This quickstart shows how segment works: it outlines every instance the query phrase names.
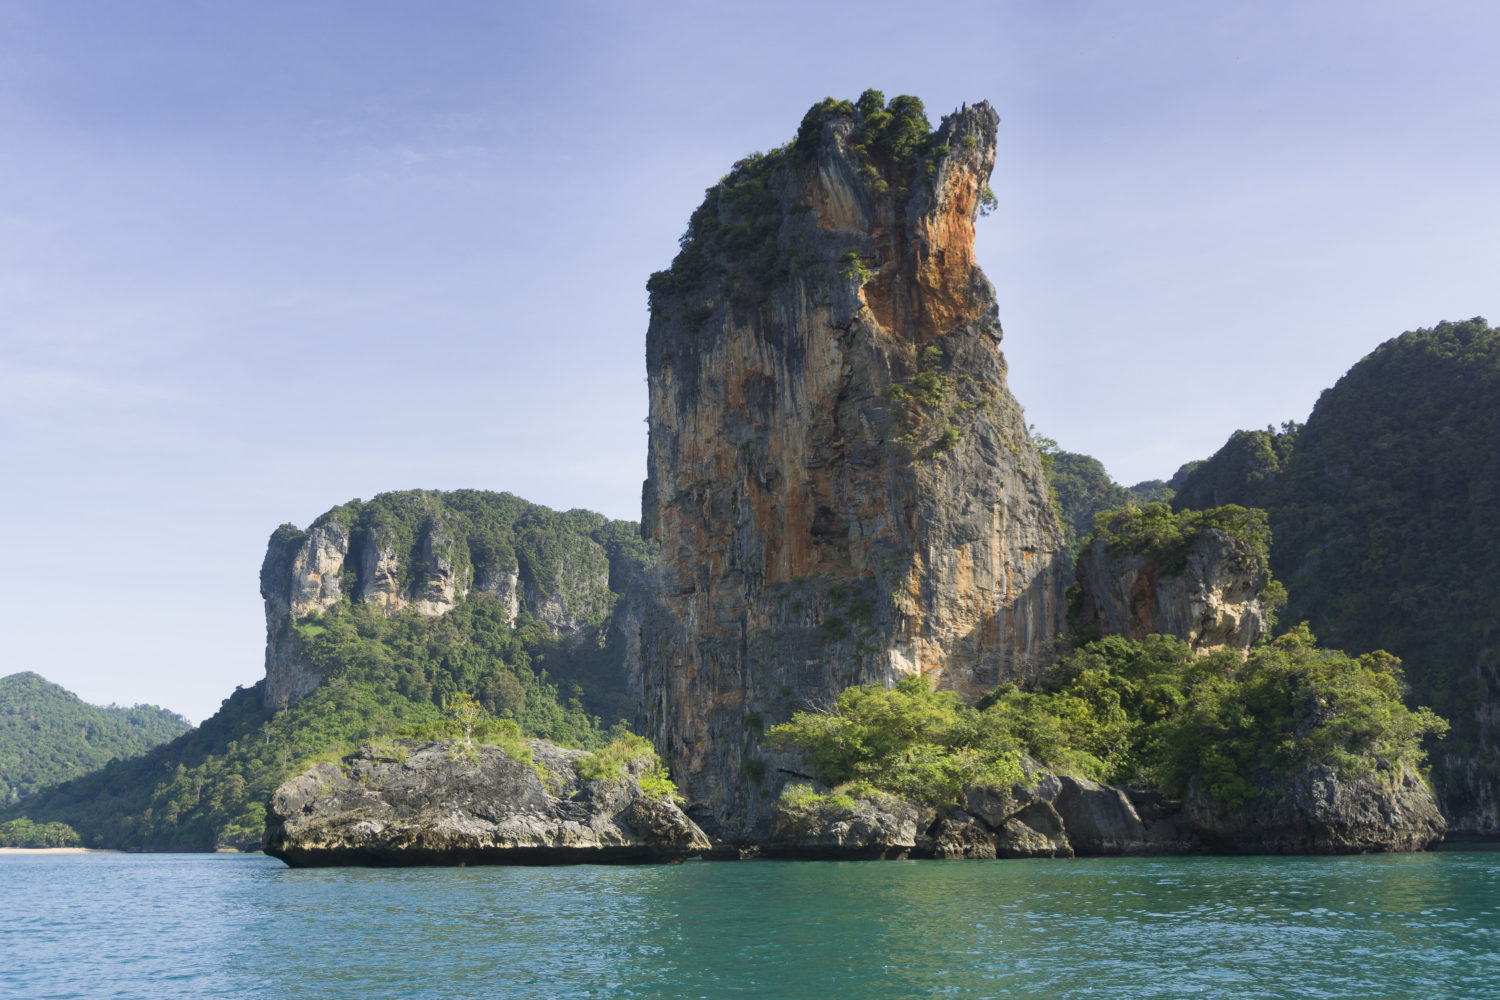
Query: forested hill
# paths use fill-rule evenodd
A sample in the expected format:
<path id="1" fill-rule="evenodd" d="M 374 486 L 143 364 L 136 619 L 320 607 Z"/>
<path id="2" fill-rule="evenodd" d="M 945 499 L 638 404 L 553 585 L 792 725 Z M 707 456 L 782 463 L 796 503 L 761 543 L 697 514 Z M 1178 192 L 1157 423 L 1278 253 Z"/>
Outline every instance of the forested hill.
<path id="1" fill-rule="evenodd" d="M 1092 456 L 1061 450 L 1055 440 L 1040 436 L 1034 436 L 1047 478 L 1053 502 L 1061 524 L 1068 558 L 1076 558 L 1084 541 L 1094 529 L 1096 516 L 1107 511 L 1154 502 L 1165 502 L 1172 499 L 1174 487 L 1161 480 L 1146 481 L 1127 487 L 1118 484 L 1109 476 L 1102 462 Z"/>
<path id="2" fill-rule="evenodd" d="M 286 565 L 286 576 L 266 575 L 268 624 L 286 660 L 315 681 L 285 708 L 267 696 L 266 681 L 236 691 L 197 729 L 153 751 L 48 789 L 0 814 L 0 818 L 67 823 L 92 847 L 193 851 L 259 847 L 266 801 L 277 784 L 309 762 L 339 756 L 365 740 L 399 734 L 437 734 L 449 723 L 443 707 L 463 694 L 528 735 L 583 748 L 601 747 L 635 710 L 627 682 L 636 591 L 652 555 L 635 525 L 583 511 L 557 512 L 499 493 L 410 491 L 334 507 L 306 532 L 284 525 L 270 538 L 268 566 Z M 312 573 L 299 551 L 343 554 L 328 541 L 342 538 L 357 558 L 326 573 L 317 599 L 293 608 L 275 598 Z M 386 593 L 364 581 L 392 580 Z M 432 587 L 440 573 L 450 584 Z"/>
<path id="3" fill-rule="evenodd" d="M 1174 506 L 1233 503 L 1267 508 L 1273 534 L 1272 569 L 1290 592 L 1284 622 L 1308 621 L 1323 640 L 1356 653 L 1384 648 L 1403 658 L 1414 701 L 1430 705 L 1454 726 L 1433 770 L 1450 817 L 1460 831 L 1500 834 L 1500 574 L 1500 332 L 1478 318 L 1411 331 L 1381 345 L 1322 395 L 1304 427 L 1284 426 L 1281 432 L 1238 432 L 1217 455 L 1192 470 L 1174 500 Z"/>
<path id="4" fill-rule="evenodd" d="M 111 760 L 136 756 L 191 729 L 187 719 L 165 709 L 148 705 L 98 707 L 84 702 L 72 693 L 31 671 L 0 677 L 0 805 L 8 805 L 29 796 L 42 787 L 93 771 Z"/>

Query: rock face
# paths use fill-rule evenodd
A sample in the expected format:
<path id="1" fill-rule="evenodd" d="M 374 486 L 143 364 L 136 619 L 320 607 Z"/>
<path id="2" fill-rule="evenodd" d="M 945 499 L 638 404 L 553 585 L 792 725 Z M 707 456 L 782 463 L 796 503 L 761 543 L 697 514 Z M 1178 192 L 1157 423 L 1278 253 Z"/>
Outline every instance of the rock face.
<path id="1" fill-rule="evenodd" d="M 540 741 L 529 742 L 535 767 L 515 761 L 498 747 L 456 743 L 399 743 L 377 750 L 367 746 L 340 764 L 322 763 L 277 787 L 268 806 L 263 851 L 293 866 L 611 863 L 676 862 L 709 849 L 708 839 L 671 801 L 647 797 L 639 786 L 640 761 L 611 781 L 584 781 L 573 766 L 584 754 Z"/>
<path id="2" fill-rule="evenodd" d="M 1224 807 L 1202 793 L 1190 795 L 1186 804 L 1189 819 L 1209 847 L 1236 853 L 1317 854 L 1418 851 L 1432 848 L 1442 841 L 1447 825 L 1432 794 L 1420 776 L 1404 765 L 1398 770 L 1379 770 L 1342 782 L 1329 766 L 1316 767 L 1288 784 L 1279 794 L 1260 796 L 1239 807 Z"/>
<path id="3" fill-rule="evenodd" d="M 592 640 L 608 627 L 623 584 L 611 588 L 611 573 L 624 580 L 629 560 L 612 554 L 599 539 L 610 522 L 584 510 L 559 514 L 509 495 L 472 491 L 385 493 L 368 502 L 352 501 L 323 514 L 306 532 L 284 524 L 271 538 L 259 578 L 267 625 L 265 704 L 285 708 L 316 688 L 324 678 L 300 656 L 296 625 L 311 615 L 329 613 L 348 603 L 370 604 L 388 616 L 408 611 L 431 617 L 445 614 L 472 592 L 490 593 L 505 605 L 512 626 L 523 612 L 558 635 Z M 640 672 L 632 666 L 627 672 L 634 681 Z M 639 644 L 633 624 L 630 642 Z"/>
<path id="4" fill-rule="evenodd" d="M 1325 766 L 1231 808 L 1198 791 L 1179 801 L 1151 789 L 1113 787 L 1085 779 L 1040 772 L 1010 788 L 975 786 L 964 789 L 964 805 L 943 810 L 925 809 L 889 796 L 868 799 L 828 796 L 778 801 L 774 807 L 772 832 L 763 849 L 770 856 L 826 859 L 899 858 L 979 859 L 1002 858 L 1065 858 L 1077 856 L 1150 856 L 1200 853 L 1319 854 L 1407 852 L 1431 849 L 1442 841 L 1446 826 L 1434 798 L 1420 777 L 1405 767 L 1398 773 L 1383 770 L 1344 782 Z"/>
<path id="5" fill-rule="evenodd" d="M 988 190 L 998 116 L 986 103 L 951 114 L 929 136 L 919 103 L 900 97 L 884 110 L 862 98 L 860 108 L 829 101 L 810 112 L 792 146 L 738 163 L 694 214 L 673 270 L 652 276 L 647 352 L 650 416 L 642 531 L 661 544 L 657 610 L 642 622 L 643 719 L 700 817 L 729 839 L 765 835 L 776 785 L 763 783 L 758 733 L 798 707 L 828 704 L 846 686 L 927 674 L 939 685 L 975 698 L 1003 679 L 1036 677 L 1062 624 L 1062 536 L 1022 413 L 1007 389 L 994 290 L 974 263 L 974 219 Z M 901 140 L 877 130 L 892 114 L 913 126 Z"/>
<path id="6" fill-rule="evenodd" d="M 777 803 L 770 836 L 762 846 L 762 853 L 770 857 L 791 857 L 821 859 L 897 859 L 909 856 L 916 843 L 920 810 L 911 804 L 890 796 L 856 799 L 849 803 L 823 803 L 802 807 Z"/>
<path id="7" fill-rule="evenodd" d="M 1266 559 L 1247 541 L 1217 528 L 1198 531 L 1184 553 L 1169 561 L 1159 553 L 1113 553 L 1109 538 L 1099 537 L 1080 555 L 1075 572 L 1079 589 L 1072 620 L 1075 627 L 1139 640 L 1152 633 L 1176 635 L 1200 653 L 1226 647 L 1247 651 L 1267 631 L 1267 609 L 1262 595 L 1271 579 Z"/>

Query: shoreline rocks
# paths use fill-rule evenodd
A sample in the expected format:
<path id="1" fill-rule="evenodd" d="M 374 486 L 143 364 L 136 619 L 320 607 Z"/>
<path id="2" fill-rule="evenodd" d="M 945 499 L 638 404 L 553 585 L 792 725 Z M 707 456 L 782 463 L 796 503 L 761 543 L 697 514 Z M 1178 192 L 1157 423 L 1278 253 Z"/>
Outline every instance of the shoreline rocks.
<path id="1" fill-rule="evenodd" d="M 521 763 L 496 746 L 440 742 L 400 742 L 377 747 L 365 746 L 339 763 L 322 763 L 278 786 L 269 803 L 262 850 L 294 867 L 345 865 L 392 866 L 493 864 L 677 863 L 711 848 L 705 834 L 671 801 L 646 795 L 638 783 L 645 762 L 627 765 L 618 778 L 591 781 L 580 778 L 575 764 L 587 754 L 535 740 L 527 742 L 534 762 Z"/>
<path id="2" fill-rule="evenodd" d="M 1448 827 L 1434 796 L 1420 775 L 1404 764 L 1394 768 L 1379 769 L 1342 782 L 1331 767 L 1319 766 L 1295 778 L 1274 796 L 1263 795 L 1238 806 L 1224 807 L 1202 793 L 1188 795 L 1185 811 L 1195 829 L 1215 853 L 1304 854 L 1330 854 L 1408 852 L 1433 849 L 1442 841 Z"/>
<path id="3" fill-rule="evenodd" d="M 811 795 L 774 805 L 772 834 L 759 850 L 760 857 L 818 859 L 964 859 L 1251 854 L 1323 855 L 1425 851 L 1439 846 L 1447 828 L 1430 790 L 1419 775 L 1404 765 L 1397 771 L 1383 769 L 1342 782 L 1330 767 L 1320 767 L 1236 806 L 1225 806 L 1196 790 L 1180 801 L 1153 789 L 1116 787 L 1080 778 L 1040 773 L 1027 783 L 1004 789 L 980 785 L 965 789 L 964 805 L 941 810 L 921 807 L 891 796 Z"/>
<path id="4" fill-rule="evenodd" d="M 674 802 L 644 794 L 639 781 L 647 762 L 629 763 L 617 778 L 587 781 L 576 770 L 583 753 L 532 740 L 530 764 L 515 760 L 499 747 L 445 742 L 399 742 L 362 748 L 339 763 L 321 763 L 279 786 L 268 805 L 263 851 L 293 867 L 508 864 L 673 863 L 700 856 L 712 861 L 751 858 L 825 860 L 1002 859 L 1231 854 L 1319 855 L 1424 851 L 1439 845 L 1447 827 L 1423 778 L 1408 767 L 1379 770 L 1342 782 L 1330 767 L 1319 767 L 1240 804 L 1224 805 L 1196 788 L 1180 801 L 1148 788 L 1123 788 L 1041 771 L 1013 787 L 972 786 L 964 789 L 963 804 L 937 810 L 882 793 L 862 797 L 812 792 L 776 802 L 767 836 L 751 843 L 712 842 Z"/>

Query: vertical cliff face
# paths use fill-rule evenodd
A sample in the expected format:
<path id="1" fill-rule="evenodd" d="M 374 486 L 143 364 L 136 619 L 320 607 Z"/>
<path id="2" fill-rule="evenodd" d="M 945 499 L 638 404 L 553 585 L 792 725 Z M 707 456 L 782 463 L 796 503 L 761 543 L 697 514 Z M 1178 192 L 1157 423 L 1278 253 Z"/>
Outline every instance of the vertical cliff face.
<path id="1" fill-rule="evenodd" d="M 586 511 L 554 512 L 509 495 L 472 491 L 411 491 L 381 495 L 368 502 L 354 501 L 326 512 L 306 531 L 284 524 L 271 538 L 260 576 L 267 623 L 266 704 L 285 708 L 318 686 L 324 678 L 302 655 L 295 625 L 313 615 L 333 613 L 352 603 L 373 606 L 387 616 L 407 612 L 431 617 L 447 613 L 473 592 L 491 593 L 505 608 L 512 628 L 523 614 L 555 635 L 603 641 L 627 578 L 640 575 L 644 561 L 639 553 L 613 542 L 627 527 Z M 635 649 L 639 610 L 630 604 L 631 634 L 620 639 Z M 640 671 L 629 668 L 632 683 Z"/>
<path id="2" fill-rule="evenodd" d="M 857 106 L 830 100 L 810 111 L 791 146 L 737 163 L 694 214 L 672 269 L 653 276 L 647 346 L 650 439 L 642 528 L 661 545 L 658 609 L 642 623 L 643 713 L 687 795 L 727 837 L 752 832 L 779 783 L 758 750 L 759 733 L 797 708 L 829 704 L 845 686 L 923 675 L 973 698 L 1005 679 L 1035 676 L 1062 624 L 1062 537 L 1021 411 L 1006 388 L 995 297 L 974 259 L 974 220 L 988 194 L 998 117 L 987 104 L 965 107 L 930 133 L 919 101 L 866 94 Z"/>

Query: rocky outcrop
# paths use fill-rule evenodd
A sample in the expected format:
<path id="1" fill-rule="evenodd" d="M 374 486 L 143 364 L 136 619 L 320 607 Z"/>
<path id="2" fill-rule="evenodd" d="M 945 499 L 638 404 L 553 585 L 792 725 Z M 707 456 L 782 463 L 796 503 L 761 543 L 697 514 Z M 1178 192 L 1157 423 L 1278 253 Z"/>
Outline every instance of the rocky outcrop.
<path id="1" fill-rule="evenodd" d="M 1197 850 L 1200 844 L 1182 813 L 1181 803 L 1168 800 L 1159 794 L 1105 785 L 1085 779 L 1060 777 L 1044 783 L 1039 790 L 1061 819 L 1069 844 L 1078 855 L 1090 856 L 1175 854 Z"/>
<path id="2" fill-rule="evenodd" d="M 867 798 L 836 797 L 805 804 L 779 802 L 775 806 L 770 834 L 760 849 L 764 856 L 851 860 L 858 859 L 896 859 L 908 857 L 916 844 L 920 811 L 918 807 L 891 796 L 880 795 Z"/>
<path id="3" fill-rule="evenodd" d="M 1394 769 L 1379 769 L 1345 781 L 1338 778 L 1333 768 L 1325 765 L 1311 769 L 1277 789 L 1235 806 L 1222 805 L 1200 790 L 1186 798 L 1186 812 L 1190 823 L 1207 845 L 1215 850 L 1236 853 L 1297 854 L 1332 854 L 1421 851 L 1435 847 L 1442 841 L 1447 825 L 1432 794 L 1422 777 L 1404 764 Z"/>
<path id="4" fill-rule="evenodd" d="M 1011 787 L 972 786 L 965 789 L 962 805 L 939 810 L 923 808 L 886 795 L 862 800 L 834 794 L 785 796 L 774 805 L 772 833 L 763 850 L 768 856 L 814 858 L 937 858 L 941 859 L 1066 858 L 1077 856 L 1150 856 L 1213 853 L 1276 854 L 1329 854 L 1407 852 L 1432 849 L 1443 839 L 1445 825 L 1432 794 L 1420 776 L 1405 766 L 1341 781 L 1330 767 L 1321 767 L 1231 807 L 1196 789 L 1183 799 L 1173 799 L 1154 789 L 1114 786 L 1033 769 L 1032 778 Z"/>
<path id="5" fill-rule="evenodd" d="M 331 613 L 352 602 L 372 606 L 389 616 L 408 611 L 429 617 L 446 614 L 472 593 L 490 594 L 503 604 L 512 627 L 523 612 L 558 636 L 599 642 L 608 630 L 622 588 L 611 586 L 611 576 L 640 578 L 640 560 L 608 549 L 602 540 L 609 522 L 598 515 L 576 510 L 562 515 L 503 493 L 411 491 L 347 503 L 324 514 L 306 531 L 284 524 L 271 537 L 260 578 L 267 628 L 265 701 L 269 707 L 287 707 L 317 687 L 324 678 L 303 658 L 296 626 L 310 616 Z M 621 686 L 637 682 L 641 671 L 632 666 L 622 670 Z M 638 627 L 632 622 L 629 642 L 638 650 Z"/>
<path id="6" fill-rule="evenodd" d="M 1251 543 L 1224 530 L 1209 528 L 1195 532 L 1190 541 L 1175 553 L 1119 551 L 1108 536 L 1096 537 L 1080 556 L 1076 569 L 1078 590 L 1071 623 L 1075 628 L 1140 640 L 1153 633 L 1178 636 L 1200 653 L 1227 647 L 1247 651 L 1267 631 L 1268 621 L 1264 594 L 1270 579 L 1267 560 Z"/>
<path id="7" fill-rule="evenodd" d="M 638 780 L 645 761 L 636 761 L 615 779 L 590 781 L 580 778 L 575 763 L 586 754 L 530 740 L 531 764 L 520 763 L 497 746 L 451 742 L 397 742 L 377 749 L 367 746 L 338 764 L 322 763 L 278 786 L 268 805 L 263 851 L 293 866 L 614 863 L 678 862 L 709 849 L 708 839 L 670 800 L 646 796 Z"/>
<path id="8" fill-rule="evenodd" d="M 673 269 L 652 276 L 647 362 L 650 401 L 648 471 L 643 498 L 643 533 L 661 544 L 657 611 L 642 621 L 642 719 L 701 817 L 727 838 L 765 837 L 778 784 L 765 780 L 758 733 L 799 707 L 827 705 L 845 687 L 922 673 L 941 686 L 976 698 L 1003 679 L 1036 677 L 1062 624 L 1061 534 L 1021 409 L 1007 390 L 994 291 L 974 262 L 974 218 L 988 192 L 998 117 L 986 103 L 954 112 L 929 136 L 924 121 L 893 140 L 880 121 L 918 121 L 904 97 L 889 105 L 830 102 L 812 110 L 791 147 L 738 163 L 694 214 Z"/>

